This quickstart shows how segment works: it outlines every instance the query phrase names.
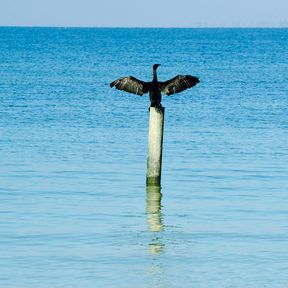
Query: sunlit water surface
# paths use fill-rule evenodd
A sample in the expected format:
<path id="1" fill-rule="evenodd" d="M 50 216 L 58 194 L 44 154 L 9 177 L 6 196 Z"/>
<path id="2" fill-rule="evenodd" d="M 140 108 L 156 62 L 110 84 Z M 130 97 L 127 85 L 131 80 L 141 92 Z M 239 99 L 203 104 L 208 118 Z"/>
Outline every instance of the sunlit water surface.
<path id="1" fill-rule="evenodd" d="M 288 137 L 288 49 L 288 29 L 106 29 L 0 28 L 0 262 L 0 286 L 12 288 L 104 287 L 133 288 L 215 287 L 288 288 Z M 158 189 L 146 192 L 145 181 L 149 111 L 149 99 L 110 89 L 109 83 L 119 77 L 132 75 L 147 82 L 152 76 L 152 66 L 155 62 L 163 64 L 158 70 L 159 79 L 164 81 L 178 74 L 190 74 L 200 77 L 201 83 L 192 89 L 171 97 L 164 97 L 163 104 L 166 108 L 162 186 L 162 199 Z"/>

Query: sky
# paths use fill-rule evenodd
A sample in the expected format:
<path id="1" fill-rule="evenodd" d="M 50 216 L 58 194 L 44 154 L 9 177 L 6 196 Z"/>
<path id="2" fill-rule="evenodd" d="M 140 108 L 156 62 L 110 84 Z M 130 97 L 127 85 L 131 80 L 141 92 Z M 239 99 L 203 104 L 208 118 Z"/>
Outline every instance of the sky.
<path id="1" fill-rule="evenodd" d="M 93 27 L 288 27 L 288 0 L 172 0 L 79 0 L 0 0 L 0 26 L 20 26 Z"/>

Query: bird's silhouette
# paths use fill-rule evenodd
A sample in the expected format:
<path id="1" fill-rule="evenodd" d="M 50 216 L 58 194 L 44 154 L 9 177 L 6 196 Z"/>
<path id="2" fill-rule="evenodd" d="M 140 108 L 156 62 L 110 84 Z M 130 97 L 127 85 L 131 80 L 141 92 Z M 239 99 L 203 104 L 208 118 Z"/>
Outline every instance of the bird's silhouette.
<path id="1" fill-rule="evenodd" d="M 139 80 L 135 77 L 131 76 L 120 78 L 114 81 L 110 85 L 110 87 L 115 87 L 117 89 L 136 94 L 141 96 L 149 92 L 150 100 L 151 104 L 150 107 L 161 107 L 161 92 L 169 96 L 173 94 L 178 93 L 194 86 L 200 82 L 198 78 L 194 76 L 188 75 L 179 75 L 167 81 L 163 82 L 159 82 L 157 76 L 157 69 L 161 64 L 153 64 L 153 80 L 150 82 L 146 82 Z"/>

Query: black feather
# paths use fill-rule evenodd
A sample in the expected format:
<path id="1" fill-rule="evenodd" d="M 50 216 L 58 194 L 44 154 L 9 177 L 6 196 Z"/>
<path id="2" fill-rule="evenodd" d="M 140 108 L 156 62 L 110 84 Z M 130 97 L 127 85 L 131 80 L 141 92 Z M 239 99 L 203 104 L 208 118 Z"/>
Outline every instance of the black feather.
<path id="1" fill-rule="evenodd" d="M 148 92 L 149 88 L 149 83 L 139 80 L 136 78 L 132 76 L 130 76 L 126 77 L 120 78 L 114 81 L 110 84 L 110 87 L 114 87 L 119 90 L 123 90 L 127 92 L 142 96 L 144 94 Z"/>
<path id="2" fill-rule="evenodd" d="M 190 75 L 179 75 L 167 81 L 163 82 L 159 82 L 159 87 L 161 92 L 167 95 L 170 95 L 181 92 L 181 91 L 185 90 L 194 86 L 200 82 L 198 78 Z"/>

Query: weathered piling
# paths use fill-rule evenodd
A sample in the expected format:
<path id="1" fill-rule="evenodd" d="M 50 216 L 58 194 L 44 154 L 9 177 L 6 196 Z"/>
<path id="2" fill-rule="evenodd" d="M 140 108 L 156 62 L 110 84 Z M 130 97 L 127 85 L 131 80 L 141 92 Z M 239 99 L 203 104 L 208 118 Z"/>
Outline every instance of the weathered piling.
<path id="1" fill-rule="evenodd" d="M 164 129 L 164 117 L 165 107 L 150 107 L 150 118 L 149 131 L 148 146 L 147 163 L 146 186 L 161 186 L 161 180 L 162 158 L 163 135 Z"/>

